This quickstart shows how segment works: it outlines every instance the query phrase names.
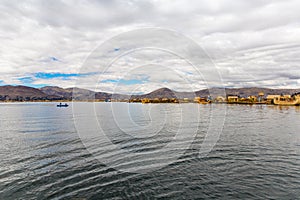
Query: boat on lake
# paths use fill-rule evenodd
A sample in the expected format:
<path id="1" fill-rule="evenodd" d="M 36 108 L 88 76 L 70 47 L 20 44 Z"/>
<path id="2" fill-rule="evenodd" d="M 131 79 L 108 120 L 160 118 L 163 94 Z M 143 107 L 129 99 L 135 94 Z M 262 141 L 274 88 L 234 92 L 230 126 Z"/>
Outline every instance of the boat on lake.
<path id="1" fill-rule="evenodd" d="M 281 97 L 278 97 L 274 98 L 273 102 L 275 105 L 290 106 L 299 106 L 300 104 L 300 99 L 291 97 L 279 96 Z"/>
<path id="2" fill-rule="evenodd" d="M 63 104 L 61 103 L 56 106 L 58 107 L 68 107 L 69 105 L 67 103 Z"/>

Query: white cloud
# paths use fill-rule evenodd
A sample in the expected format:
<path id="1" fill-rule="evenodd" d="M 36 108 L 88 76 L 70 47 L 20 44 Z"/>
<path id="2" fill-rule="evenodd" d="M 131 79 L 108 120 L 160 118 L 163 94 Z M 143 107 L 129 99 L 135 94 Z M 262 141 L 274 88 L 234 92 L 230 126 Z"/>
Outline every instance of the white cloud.
<path id="1" fill-rule="evenodd" d="M 220 1 L 214 0 L 192 1 L 177 0 L 163 1 L 152 0 L 144 1 L 83 1 L 79 0 L 69 1 L 17 1 L 5 0 L 0 2 L 0 69 L 2 84 L 22 84 L 19 78 L 31 76 L 36 72 L 59 73 L 75 73 L 79 72 L 86 59 L 97 46 L 118 34 L 138 28 L 151 27 L 158 27 L 171 29 L 189 37 L 206 49 L 207 53 L 213 60 L 222 76 L 225 86 L 237 87 L 244 86 L 287 87 L 300 88 L 299 81 L 300 25 L 300 2 L 296 0 L 279 1 L 241 0 L 237 1 L 229 0 Z M 203 78 L 193 72 L 186 63 L 179 59 L 162 53 L 157 54 L 153 52 L 152 57 L 148 54 L 132 55 L 118 61 L 118 65 L 123 66 L 122 70 L 117 67 L 104 77 L 108 79 L 114 79 L 123 78 L 125 73 L 127 79 L 149 76 L 148 82 L 141 85 L 118 85 L 118 92 L 134 91 L 145 92 L 164 86 L 179 90 L 188 90 L 199 87 L 206 87 L 202 83 Z M 70 87 L 75 85 L 75 79 L 39 79 L 33 77 L 33 84 L 46 84 Z M 98 79 L 99 75 L 79 78 L 82 87 L 91 88 Z M 94 67 L 103 63 L 96 56 L 89 61 L 91 72 Z M 109 91 L 114 89 L 115 83 L 104 83 L 99 89 Z M 155 62 L 159 65 L 146 70 L 142 67 L 132 68 Z M 58 58 L 60 62 L 51 62 L 50 57 Z M 165 38 L 166 47 L 173 45 Z M 185 48 L 184 44 L 173 48 Z M 131 69 L 136 73 L 128 73 Z M 111 46 L 112 50 L 119 47 Z M 172 68 L 168 70 L 171 64 Z"/>

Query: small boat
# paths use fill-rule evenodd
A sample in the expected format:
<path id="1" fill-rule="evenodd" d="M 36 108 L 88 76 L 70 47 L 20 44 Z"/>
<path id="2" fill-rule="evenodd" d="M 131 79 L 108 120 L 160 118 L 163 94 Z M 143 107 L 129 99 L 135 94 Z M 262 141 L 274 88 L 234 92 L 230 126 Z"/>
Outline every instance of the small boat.
<path id="1" fill-rule="evenodd" d="M 283 96 L 279 98 L 277 96 L 273 101 L 273 102 L 275 105 L 290 106 L 299 106 L 300 104 L 300 103 L 299 99 L 295 98 L 291 98 L 283 97 Z"/>
<path id="2" fill-rule="evenodd" d="M 63 104 L 61 103 L 56 106 L 58 107 L 68 107 L 69 105 L 67 103 Z"/>
<path id="3" fill-rule="evenodd" d="M 213 102 L 209 99 L 207 98 L 206 98 L 198 98 L 193 101 L 195 101 L 200 104 L 209 104 Z"/>

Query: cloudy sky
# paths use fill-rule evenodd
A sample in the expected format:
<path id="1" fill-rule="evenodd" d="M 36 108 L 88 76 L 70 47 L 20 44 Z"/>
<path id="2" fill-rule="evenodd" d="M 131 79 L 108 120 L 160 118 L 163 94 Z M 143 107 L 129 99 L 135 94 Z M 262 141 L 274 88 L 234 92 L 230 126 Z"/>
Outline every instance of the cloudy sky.
<path id="1" fill-rule="evenodd" d="M 180 91 L 196 90 L 211 86 L 240 87 L 300 88 L 300 0 L 275 1 L 255 0 L 200 0 L 194 1 L 178 0 L 118 1 L 114 0 L 108 1 L 63 1 L 55 0 L 25 1 L 1 0 L 0 5 L 0 85 L 24 85 L 38 87 L 49 85 L 55 85 L 66 88 L 76 86 L 85 88 L 126 93 L 144 93 L 162 87 L 167 87 Z M 148 34 L 147 28 L 157 28 L 168 31 L 159 34 Z M 220 75 L 219 80 L 208 83 L 215 74 L 210 74 L 210 70 L 216 72 Z M 194 43 L 200 46 L 204 51 L 192 51 Z M 147 48 L 138 46 L 140 42 L 156 48 Z M 197 57 L 196 66 L 188 60 Z M 179 34 L 180 38 L 172 37 L 172 32 Z M 191 54 L 178 53 L 184 51 Z"/>

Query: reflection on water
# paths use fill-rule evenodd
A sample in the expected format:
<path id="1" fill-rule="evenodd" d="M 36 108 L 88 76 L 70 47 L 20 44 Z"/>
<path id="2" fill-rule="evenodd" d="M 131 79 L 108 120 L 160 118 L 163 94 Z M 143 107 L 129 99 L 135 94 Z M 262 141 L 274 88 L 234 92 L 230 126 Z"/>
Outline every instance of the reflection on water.
<path id="1" fill-rule="evenodd" d="M 300 122 L 300 107 L 256 105 L 215 105 L 219 111 L 226 109 L 226 118 L 222 134 L 213 150 L 206 157 L 198 158 L 199 150 L 207 132 L 210 123 L 211 105 L 186 104 L 182 106 L 174 105 L 151 105 L 115 103 L 112 107 L 110 103 L 95 103 L 97 120 L 104 130 L 107 137 L 125 152 L 140 152 L 153 153 L 154 157 L 147 156 L 136 159 L 121 159 L 119 164 L 128 168 L 146 167 L 152 164 L 162 165 L 161 159 L 166 161 L 173 156 L 172 151 L 158 151 L 174 140 L 175 147 L 174 152 L 181 152 L 179 142 L 193 138 L 192 143 L 185 149 L 182 154 L 169 164 L 147 173 L 129 173 L 125 171 L 118 171 L 98 160 L 85 148 L 76 132 L 72 108 L 56 108 L 55 103 L 19 103 L 17 104 L 0 104 L 0 127 L 1 131 L 0 160 L 0 199 L 68 199 L 75 198 L 98 199 L 143 199 L 152 198 L 183 199 L 207 198 L 216 199 L 239 199 L 243 198 L 254 199 L 297 199 L 300 195 Z M 113 149 L 109 151 L 100 137 L 88 144 L 95 145 L 93 149 L 95 154 L 105 157 L 118 155 L 118 151 Z M 78 114 L 83 120 L 89 117 L 88 110 L 90 103 L 78 103 L 77 108 L 81 108 Z M 186 138 L 179 140 L 173 139 L 179 129 Z M 86 128 L 93 130 L 93 123 L 87 121 Z"/>

